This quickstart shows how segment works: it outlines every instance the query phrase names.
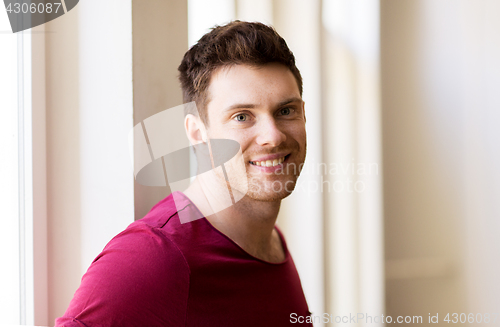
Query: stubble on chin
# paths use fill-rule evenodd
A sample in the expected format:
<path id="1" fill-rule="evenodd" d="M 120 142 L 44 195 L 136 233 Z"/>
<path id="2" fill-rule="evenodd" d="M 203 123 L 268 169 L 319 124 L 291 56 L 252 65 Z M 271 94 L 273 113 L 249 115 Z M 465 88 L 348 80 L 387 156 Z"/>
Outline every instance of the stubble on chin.
<path id="1" fill-rule="evenodd" d="M 285 198 L 290 195 L 295 187 L 297 179 L 296 177 L 292 179 L 288 180 L 284 182 L 280 180 L 276 180 L 275 182 L 263 182 L 261 178 L 247 174 L 248 184 L 248 190 L 246 196 L 254 200 L 266 202 L 272 202 L 279 201 Z"/>

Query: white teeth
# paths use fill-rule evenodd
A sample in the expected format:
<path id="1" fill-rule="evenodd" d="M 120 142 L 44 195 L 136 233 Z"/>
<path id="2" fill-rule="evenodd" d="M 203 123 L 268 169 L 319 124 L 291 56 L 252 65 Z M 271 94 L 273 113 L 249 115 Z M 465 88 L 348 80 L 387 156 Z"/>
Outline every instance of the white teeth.
<path id="1" fill-rule="evenodd" d="M 285 158 L 286 157 L 281 157 L 281 158 L 270 160 L 255 162 L 251 161 L 252 164 L 259 166 L 268 167 L 272 167 L 280 164 L 284 162 Z"/>

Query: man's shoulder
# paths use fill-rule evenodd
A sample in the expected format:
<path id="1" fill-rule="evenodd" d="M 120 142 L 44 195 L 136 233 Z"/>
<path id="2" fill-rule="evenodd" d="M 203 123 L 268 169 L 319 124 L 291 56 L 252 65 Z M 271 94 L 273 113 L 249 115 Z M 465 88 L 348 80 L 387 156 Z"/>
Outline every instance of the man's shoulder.
<path id="1" fill-rule="evenodd" d="M 127 249 L 126 252 L 130 250 L 137 249 L 143 252 L 153 253 L 159 251 L 165 253 L 165 251 L 177 252 L 183 257 L 185 251 L 189 251 L 190 246 L 194 240 L 206 237 L 206 226 L 200 221 L 186 223 L 183 219 L 186 215 L 190 216 L 197 215 L 198 210 L 186 196 L 180 192 L 174 192 L 156 204 L 149 212 L 146 216 L 132 223 L 123 231 L 114 237 L 106 246 L 103 252 L 111 248 Z"/>
<path id="2" fill-rule="evenodd" d="M 129 228 L 138 225 L 146 225 L 152 228 L 161 228 L 165 226 L 178 212 L 176 204 L 174 200 L 174 196 L 175 195 L 171 194 L 166 197 L 153 206 L 149 212 L 142 218 L 129 225 Z"/>
<path id="3" fill-rule="evenodd" d="M 185 223 L 202 218 L 201 214 L 194 204 L 181 192 L 174 192 L 160 201 L 142 218 L 129 225 L 130 228 L 140 225 L 146 225 L 152 228 L 158 228 L 166 231 L 177 228 L 182 227 Z"/>
<path id="4" fill-rule="evenodd" d="M 143 265 L 138 270 L 146 269 L 153 274 L 156 272 L 161 275 L 166 271 L 172 270 L 176 271 L 189 270 L 184 254 L 171 234 L 173 230 L 179 231 L 178 216 L 176 207 L 172 200 L 172 195 L 169 195 L 154 206 L 145 217 L 132 223 L 124 230 L 111 239 L 104 248 L 102 252 L 96 257 L 92 264 L 95 265 L 97 261 L 102 265 L 103 263 L 122 265 L 132 261 L 136 267 Z"/>
<path id="5" fill-rule="evenodd" d="M 129 224 L 127 228 L 118 234 L 109 241 L 102 252 L 94 261 L 98 260 L 101 256 L 111 250 L 115 250 L 119 249 L 124 254 L 132 255 L 135 253 L 152 253 L 178 250 L 177 247 L 169 234 L 169 229 L 175 228 L 176 222 L 178 220 L 176 207 L 172 200 L 172 196 L 169 195 L 154 206 L 146 216 Z"/>
<path id="6" fill-rule="evenodd" d="M 166 225 L 168 220 L 176 215 L 176 211 L 169 209 L 168 199 L 164 199 L 144 219 L 134 222 L 110 241 L 92 263 L 83 277 L 80 285 L 64 317 L 59 318 L 57 324 L 71 324 L 77 320 L 89 325 L 103 326 L 162 325 L 183 325 L 189 288 L 190 268 L 183 253 L 169 235 L 163 231 L 162 224 Z M 145 316 L 144 312 L 153 312 L 154 314 Z M 162 206 L 163 202 L 168 206 Z"/>

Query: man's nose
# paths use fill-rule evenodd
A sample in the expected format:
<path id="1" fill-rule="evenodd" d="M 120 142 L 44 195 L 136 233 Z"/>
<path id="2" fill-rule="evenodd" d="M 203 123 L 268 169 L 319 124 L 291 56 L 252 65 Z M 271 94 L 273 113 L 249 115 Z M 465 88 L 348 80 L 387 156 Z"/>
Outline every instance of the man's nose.
<path id="1" fill-rule="evenodd" d="M 263 146 L 267 145 L 272 147 L 276 147 L 282 143 L 286 140 L 286 135 L 282 131 L 279 126 L 276 122 L 274 118 L 266 118 L 261 120 L 258 124 L 257 136 L 256 141 L 258 144 Z"/>

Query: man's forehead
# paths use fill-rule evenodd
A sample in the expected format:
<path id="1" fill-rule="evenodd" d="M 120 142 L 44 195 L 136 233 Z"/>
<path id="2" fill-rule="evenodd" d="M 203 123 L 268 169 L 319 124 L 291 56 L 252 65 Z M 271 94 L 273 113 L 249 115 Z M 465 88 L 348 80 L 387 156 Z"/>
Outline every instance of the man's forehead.
<path id="1" fill-rule="evenodd" d="M 247 63 L 239 64 L 234 64 L 226 65 L 219 67 L 213 71 L 210 81 L 209 86 L 216 80 L 223 81 L 229 79 L 234 79 L 234 77 L 242 74 L 251 75 L 256 77 L 262 75 L 273 72 L 273 73 L 280 72 L 281 74 L 293 76 L 293 75 L 290 69 L 281 63 L 277 62 L 270 62 L 272 63 L 260 64 L 245 64 Z"/>

